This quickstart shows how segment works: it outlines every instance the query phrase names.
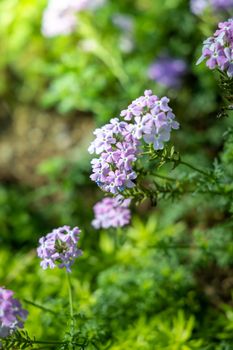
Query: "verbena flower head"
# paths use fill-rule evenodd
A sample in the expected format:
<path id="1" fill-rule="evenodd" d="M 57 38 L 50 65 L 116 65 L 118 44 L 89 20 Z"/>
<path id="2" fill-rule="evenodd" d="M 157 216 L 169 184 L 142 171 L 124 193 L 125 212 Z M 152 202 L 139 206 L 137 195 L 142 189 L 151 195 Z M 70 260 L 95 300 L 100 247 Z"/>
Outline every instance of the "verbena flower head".
<path id="1" fill-rule="evenodd" d="M 206 60 L 206 65 L 211 69 L 217 68 L 226 73 L 230 78 L 233 77 L 233 20 L 229 19 L 228 21 L 224 22 L 220 22 L 218 25 L 218 29 L 213 36 L 205 40 L 203 44 L 202 55 L 197 62 L 197 64 L 201 63 L 204 60 Z"/>
<path id="2" fill-rule="evenodd" d="M 82 250 L 78 249 L 77 244 L 79 239 L 80 231 L 78 227 L 74 227 L 72 230 L 69 226 L 65 226 L 54 229 L 50 234 L 49 232 L 45 237 L 41 237 L 39 241 L 40 245 L 37 249 L 38 256 L 42 259 L 40 264 L 43 269 L 51 268 L 52 269 L 56 267 L 63 268 L 65 267 L 68 272 L 71 272 L 71 268 L 76 258 L 82 255 Z"/>
<path id="3" fill-rule="evenodd" d="M 194 14 L 199 15 L 203 14 L 204 11 L 208 8 L 215 10 L 213 11 L 223 10 L 227 10 L 233 7 L 233 0 L 191 0 L 190 5 L 191 10 Z"/>
<path id="4" fill-rule="evenodd" d="M 128 207 L 129 207 L 130 203 L 130 199 L 125 199 L 121 196 L 119 194 L 116 198 L 107 197 L 95 204 L 94 209 L 95 218 L 92 222 L 93 227 L 97 229 L 102 228 L 106 229 L 110 227 L 122 227 L 129 224 L 131 217 L 131 213 Z"/>
<path id="5" fill-rule="evenodd" d="M 19 328 L 23 328 L 24 326 L 24 322 L 27 318 L 28 312 L 22 308 L 21 304 L 17 299 L 13 298 L 13 291 L 0 287 L 0 337 L 6 337 L 11 334 Z"/>
<path id="6" fill-rule="evenodd" d="M 179 88 L 181 84 L 182 80 L 187 68 L 187 66 L 184 60 L 171 57 L 166 55 L 163 56 L 161 56 L 149 67 L 148 74 L 149 78 L 169 88 Z"/>
<path id="7" fill-rule="evenodd" d="M 59 35 L 65 35 L 69 34 L 74 31 L 77 23 L 77 18 L 76 16 L 78 12 L 85 10 L 94 10 L 104 4 L 105 0 L 49 0 L 48 5 L 44 12 L 42 22 L 42 33 L 47 37 L 51 37 Z"/>
<path id="8" fill-rule="evenodd" d="M 179 123 L 175 120 L 175 116 L 168 104 L 170 100 L 166 97 L 159 98 L 152 94 L 152 90 L 146 90 L 143 95 L 132 102 L 127 109 L 123 110 L 120 115 L 122 119 L 115 118 L 110 120 L 110 123 L 94 131 L 95 138 L 88 149 L 91 154 L 95 152 L 99 158 L 95 158 L 91 161 L 93 173 L 90 178 L 97 183 L 104 191 L 116 194 L 121 192 L 125 189 L 134 187 L 137 176 L 134 165 L 140 155 L 140 150 L 144 144 L 152 144 L 155 150 L 159 150 L 164 148 L 164 143 L 170 140 L 171 129 L 179 129 Z"/>
<path id="9" fill-rule="evenodd" d="M 90 178 L 94 181 L 105 191 L 113 193 L 117 193 L 125 188 L 130 188 L 134 186 L 133 180 L 136 178 L 136 174 L 133 169 L 133 162 L 136 161 L 137 157 L 139 143 L 133 135 L 132 132 L 132 125 L 128 124 L 127 122 L 121 121 L 117 118 L 110 120 L 110 123 L 105 125 L 101 128 L 94 131 L 96 137 L 88 149 L 90 153 L 96 153 L 99 157 L 92 160 L 92 165 L 93 173 Z"/>

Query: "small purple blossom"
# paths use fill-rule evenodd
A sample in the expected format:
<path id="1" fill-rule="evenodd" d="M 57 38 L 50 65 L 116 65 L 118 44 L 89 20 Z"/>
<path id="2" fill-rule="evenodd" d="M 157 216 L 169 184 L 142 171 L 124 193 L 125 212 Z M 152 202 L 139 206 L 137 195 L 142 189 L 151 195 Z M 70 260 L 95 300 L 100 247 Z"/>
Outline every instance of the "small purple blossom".
<path id="1" fill-rule="evenodd" d="M 171 129 L 179 129 L 179 123 L 175 120 L 175 116 L 169 106 L 169 99 L 166 97 L 159 98 L 153 94 L 151 90 L 145 90 L 144 95 L 139 97 L 130 104 L 127 109 L 123 110 L 120 114 L 123 120 L 117 118 L 111 119 L 109 123 L 94 131 L 95 138 L 88 149 L 91 154 L 96 153 L 98 157 L 91 160 L 92 170 L 91 179 L 97 183 L 103 190 L 114 194 L 118 194 L 128 188 L 134 187 L 137 176 L 134 166 L 140 156 L 140 151 L 143 146 L 143 143 L 152 144 L 155 150 L 159 150 L 164 148 L 164 143 L 170 140 Z"/>
<path id="2" fill-rule="evenodd" d="M 206 39 L 203 43 L 202 55 L 197 62 L 197 64 L 201 63 L 204 60 L 206 60 L 206 64 L 208 68 L 213 69 L 217 68 L 224 72 L 231 78 L 233 77 L 233 20 L 229 19 L 228 21 L 224 22 L 220 22 L 218 25 L 218 30 L 216 30 L 213 36 Z"/>
<path id="3" fill-rule="evenodd" d="M 0 287 L 0 339 L 2 336 L 2 338 L 6 337 L 11 334 L 19 328 L 23 328 L 24 326 L 24 322 L 27 318 L 28 312 L 22 308 L 21 304 L 17 299 L 13 298 L 13 291 L 5 289 L 4 287 Z"/>
<path id="4" fill-rule="evenodd" d="M 144 141 L 149 144 L 153 144 L 153 146 L 155 150 L 159 150 L 164 148 L 164 142 L 165 142 L 169 141 L 170 137 L 170 131 L 166 126 L 159 128 L 159 132 L 156 127 L 153 127 L 152 131 L 149 135 L 145 135 L 144 137 Z"/>
<path id="5" fill-rule="evenodd" d="M 184 60 L 175 58 L 165 55 L 164 56 L 160 56 L 149 68 L 148 73 L 149 78 L 169 88 L 179 88 L 181 85 L 182 79 L 187 69 L 187 66 Z"/>
<path id="6" fill-rule="evenodd" d="M 76 258 L 82 255 L 82 250 L 78 249 L 77 244 L 79 239 L 80 231 L 78 227 L 74 227 L 72 230 L 69 226 L 64 226 L 55 229 L 50 233 L 43 237 L 41 237 L 39 241 L 40 245 L 37 249 L 37 254 L 42 260 L 40 266 L 44 269 L 50 268 L 52 269 L 57 266 L 61 268 L 65 267 L 68 272 L 72 272 L 70 268 L 73 264 Z"/>
<path id="7" fill-rule="evenodd" d="M 131 214 L 129 208 L 130 203 L 130 199 L 125 199 L 121 196 L 119 194 L 116 198 L 107 197 L 95 204 L 94 208 L 93 208 L 95 216 L 94 220 L 92 222 L 93 227 L 97 229 L 102 228 L 106 229 L 110 227 L 121 227 L 129 224 L 131 218 Z"/>

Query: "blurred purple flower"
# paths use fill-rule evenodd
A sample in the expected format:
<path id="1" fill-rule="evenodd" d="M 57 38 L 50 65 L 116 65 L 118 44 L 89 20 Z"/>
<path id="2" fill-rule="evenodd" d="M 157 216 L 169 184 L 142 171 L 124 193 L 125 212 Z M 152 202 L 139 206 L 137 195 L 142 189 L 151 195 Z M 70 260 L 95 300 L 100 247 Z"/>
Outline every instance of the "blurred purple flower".
<path id="1" fill-rule="evenodd" d="M 201 15 L 204 12 L 207 7 L 211 8 L 215 11 L 222 10 L 227 10 L 233 7 L 233 0 L 191 0 L 190 4 L 191 12 L 197 15 Z"/>
<path id="2" fill-rule="evenodd" d="M 148 74 L 149 78 L 169 88 L 179 88 L 181 84 L 182 80 L 182 78 L 187 70 L 187 66 L 185 62 L 181 59 L 174 58 L 167 55 L 163 55 L 165 56 L 161 56 L 149 67 Z"/>
<path id="3" fill-rule="evenodd" d="M 212 5 L 215 10 L 225 10 L 229 9 L 233 7 L 233 0 L 210 0 L 210 1 Z"/>
<path id="4" fill-rule="evenodd" d="M 23 328 L 24 326 L 24 322 L 27 318 L 28 312 L 22 308 L 21 304 L 17 299 L 13 298 L 13 291 L 0 287 L 0 337 L 6 337 L 11 334 L 19 328 Z"/>
<path id="5" fill-rule="evenodd" d="M 133 20 L 132 16 L 126 15 L 127 14 L 116 13 L 112 18 L 113 23 L 114 25 L 122 30 L 130 32 L 133 30 Z"/>
<path id="6" fill-rule="evenodd" d="M 72 272 L 70 268 L 73 264 L 76 258 L 82 255 L 82 250 L 78 249 L 77 245 L 79 238 L 80 231 L 78 227 L 74 227 L 72 230 L 70 227 L 65 225 L 65 226 L 54 229 L 52 232 L 43 237 L 41 237 L 39 241 L 40 245 L 37 249 L 37 254 L 42 260 L 40 264 L 43 269 L 51 268 L 52 269 L 57 266 L 61 268 L 65 267 L 68 272 Z"/>
<path id="7" fill-rule="evenodd" d="M 114 198 L 107 197 L 95 204 L 94 208 L 93 208 L 95 216 L 94 220 L 92 222 L 93 227 L 97 229 L 102 228 L 117 227 L 121 227 L 129 224 L 131 218 L 131 214 L 128 208 L 130 204 L 130 199 L 125 199 L 119 195 Z"/>
<path id="8" fill-rule="evenodd" d="M 190 5 L 191 12 L 196 15 L 199 15 L 203 13 L 206 8 L 207 8 L 209 4 L 209 0 L 191 0 Z"/>
<path id="9" fill-rule="evenodd" d="M 121 34 L 119 40 L 119 47 L 122 52 L 126 53 L 130 53 L 134 49 L 133 28 L 134 24 L 133 21 L 133 17 L 125 14 L 117 13 L 113 15 L 112 20 L 113 24 L 121 30 Z"/>
<path id="10" fill-rule="evenodd" d="M 43 14 L 42 25 L 42 31 L 43 35 L 47 37 L 51 37 L 59 35 L 67 35 L 74 31 L 76 26 L 77 21 L 76 14 L 81 11 L 86 10 L 94 10 L 101 6 L 105 3 L 105 0 L 49 0 L 48 5 Z"/>

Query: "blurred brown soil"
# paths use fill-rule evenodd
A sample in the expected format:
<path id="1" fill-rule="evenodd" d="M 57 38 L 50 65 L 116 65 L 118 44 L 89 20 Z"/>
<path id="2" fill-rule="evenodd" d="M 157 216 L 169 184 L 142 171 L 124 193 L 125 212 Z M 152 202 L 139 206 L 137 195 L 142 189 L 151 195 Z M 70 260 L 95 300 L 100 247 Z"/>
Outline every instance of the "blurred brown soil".
<path id="1" fill-rule="evenodd" d="M 211 265 L 204 269 L 202 269 L 196 272 L 196 275 L 200 291 L 204 292 L 205 295 L 208 299 L 210 303 L 217 307 L 221 307 L 225 303 L 232 304 L 233 277 L 233 268 L 221 268 L 215 264 L 211 264 Z"/>
<path id="2" fill-rule="evenodd" d="M 92 135 L 92 131 L 94 127 L 94 122 L 92 117 L 88 115 L 80 113 L 70 116 L 61 116 L 51 112 L 39 111 L 27 106 L 18 106 L 13 114 L 8 112 L 6 108 L 1 108 L 0 115 L 0 181 L 9 182 L 19 181 L 24 184 L 35 186 L 41 184 L 44 180 L 37 170 L 40 163 L 52 157 L 62 157 L 74 159 L 75 149 L 78 156 L 78 149 L 86 149 Z"/>

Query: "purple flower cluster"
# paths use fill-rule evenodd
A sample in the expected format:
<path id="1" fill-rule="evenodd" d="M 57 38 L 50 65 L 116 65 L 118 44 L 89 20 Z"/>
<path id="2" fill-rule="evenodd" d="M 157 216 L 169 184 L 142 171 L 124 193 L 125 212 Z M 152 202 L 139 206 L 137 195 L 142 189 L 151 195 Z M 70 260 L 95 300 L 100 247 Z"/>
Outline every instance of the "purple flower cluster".
<path id="1" fill-rule="evenodd" d="M 129 224 L 131 217 L 131 213 L 128 207 L 129 207 L 131 199 L 125 199 L 121 196 L 119 194 L 116 198 L 107 197 L 95 204 L 93 208 L 95 216 L 95 218 L 92 222 L 93 227 L 97 229 L 102 228 L 106 229 L 110 227 L 122 227 Z"/>
<path id="2" fill-rule="evenodd" d="M 115 118 L 110 120 L 110 123 L 94 131 L 95 139 L 91 144 L 88 150 L 91 154 L 96 153 L 100 158 L 95 158 L 91 161 L 93 173 L 90 178 L 94 181 L 105 191 L 115 194 L 120 192 L 127 188 L 131 188 L 135 185 L 134 181 L 137 176 L 133 166 L 139 155 L 139 150 L 142 145 L 142 141 L 148 144 L 152 144 L 155 150 L 164 149 L 164 142 L 169 141 L 171 130 L 179 128 L 179 123 L 175 120 L 175 116 L 168 104 L 169 100 L 166 96 L 160 99 L 157 96 L 153 95 L 151 90 L 146 90 L 143 95 L 132 102 L 127 109 L 122 111 L 120 115 L 125 121 Z"/>
<path id="3" fill-rule="evenodd" d="M 83 10 L 93 10 L 103 5 L 106 0 L 49 0 L 48 5 L 44 12 L 42 22 L 42 33 L 47 37 L 51 37 L 59 35 L 65 35 L 69 34 L 74 31 L 77 23 L 77 13 Z"/>
<path id="4" fill-rule="evenodd" d="M 202 55 L 197 62 L 197 64 L 201 63 L 202 61 L 206 59 L 206 65 L 211 69 L 217 68 L 226 73 L 231 79 L 233 76 L 233 20 L 229 19 L 228 21 L 224 22 L 220 22 L 218 25 L 218 29 L 213 36 L 204 41 L 202 51 Z"/>
<path id="5" fill-rule="evenodd" d="M 167 55 L 163 55 L 165 56 L 161 56 L 149 67 L 148 74 L 149 78 L 156 81 L 162 85 L 163 85 L 169 88 L 179 88 L 181 84 L 182 80 L 187 68 L 186 64 L 184 60 L 171 57 Z"/>
<path id="6" fill-rule="evenodd" d="M 75 227 L 71 230 L 69 226 L 64 226 L 53 230 L 52 232 L 43 237 L 41 237 L 39 241 L 40 245 L 37 249 L 38 256 L 42 259 L 40 264 L 43 269 L 51 268 L 52 269 L 58 265 L 59 269 L 65 267 L 68 272 L 72 272 L 70 268 L 74 262 L 74 260 L 82 254 L 81 250 L 77 248 L 77 244 L 80 237 L 79 238 L 80 231 L 78 227 Z"/>
<path id="7" fill-rule="evenodd" d="M 139 143 L 133 135 L 132 130 L 132 125 L 118 119 L 119 118 L 110 119 L 110 123 L 105 125 L 101 128 L 94 131 L 96 138 L 91 144 L 88 150 L 91 153 L 96 153 L 100 158 L 95 158 L 91 161 L 93 173 L 90 178 L 97 183 L 104 191 L 115 193 L 121 191 L 125 188 L 130 188 L 134 186 L 133 180 L 135 179 L 137 175 L 133 170 L 133 163 L 136 159 Z"/>
<path id="8" fill-rule="evenodd" d="M 210 1 L 212 5 L 215 10 L 227 10 L 233 7 L 233 0 L 212 0 Z"/>
<path id="9" fill-rule="evenodd" d="M 223 10 L 227 10 L 233 7 L 233 0 L 191 0 L 190 4 L 191 12 L 197 15 L 201 15 L 208 7 L 213 9 L 214 11 Z"/>
<path id="10" fill-rule="evenodd" d="M 28 312 L 22 308 L 21 304 L 17 299 L 13 298 L 13 291 L 0 287 L 0 337 L 6 337 L 12 333 L 19 328 L 23 328 L 24 324 L 24 322 L 27 318 Z"/>
<path id="11" fill-rule="evenodd" d="M 168 106 L 169 100 L 167 97 L 162 97 L 160 100 L 157 96 L 153 95 L 151 90 L 147 90 L 144 92 L 144 96 L 139 97 L 130 104 L 127 109 L 122 111 L 120 115 L 127 121 L 131 121 L 132 133 L 134 137 L 137 140 L 143 139 L 147 144 L 153 144 L 154 150 L 164 149 L 164 142 L 169 141 L 170 137 L 171 129 L 179 129 L 179 123 L 175 120 L 175 116 L 172 112 L 172 109 Z"/>

